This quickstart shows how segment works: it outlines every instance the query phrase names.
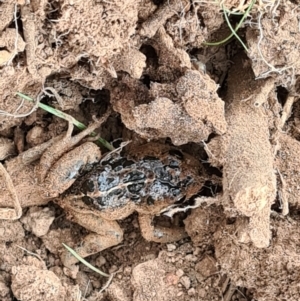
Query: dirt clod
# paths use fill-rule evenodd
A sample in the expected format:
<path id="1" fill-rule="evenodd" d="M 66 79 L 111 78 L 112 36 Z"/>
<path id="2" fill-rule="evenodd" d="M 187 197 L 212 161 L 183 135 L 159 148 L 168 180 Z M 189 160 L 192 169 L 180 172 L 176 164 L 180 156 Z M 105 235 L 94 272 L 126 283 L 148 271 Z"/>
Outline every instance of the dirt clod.
<path id="1" fill-rule="evenodd" d="M 63 286 L 58 277 L 52 272 L 47 270 L 43 264 L 36 259 L 32 257 L 28 257 L 22 265 L 13 267 L 12 270 L 12 286 L 11 286 L 14 296 L 19 299 L 26 301 L 40 301 L 45 299 L 50 301 L 63 300 L 76 300 L 76 293 L 78 293 L 78 288 L 74 287 L 76 286 L 71 287 Z"/>

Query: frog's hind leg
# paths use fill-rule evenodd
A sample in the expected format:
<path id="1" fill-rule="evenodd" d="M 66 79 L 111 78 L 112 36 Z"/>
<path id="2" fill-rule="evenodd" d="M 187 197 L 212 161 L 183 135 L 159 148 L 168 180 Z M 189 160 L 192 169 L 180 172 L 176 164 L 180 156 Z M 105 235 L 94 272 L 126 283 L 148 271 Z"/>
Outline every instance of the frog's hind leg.
<path id="1" fill-rule="evenodd" d="M 77 254 L 83 258 L 97 253 L 101 251 L 116 245 L 122 242 L 123 238 L 123 231 L 120 227 L 116 221 L 109 221 L 105 220 L 98 216 L 91 214 L 80 213 L 77 211 L 72 212 L 71 208 L 71 217 L 67 217 L 76 223 L 93 232 L 95 232 L 85 236 L 83 240 L 77 242 L 75 248 L 73 248 Z M 63 250 L 61 257 L 63 264 L 67 267 L 72 268 L 70 267 L 79 261 L 67 251 Z"/>
<path id="2" fill-rule="evenodd" d="M 105 122 L 112 110 L 108 109 L 104 116 L 99 119 L 78 134 L 72 137 L 72 132 L 74 127 L 73 123 L 69 120 L 68 129 L 65 136 L 59 141 L 53 144 L 48 150 L 44 152 L 40 160 L 37 176 L 40 183 L 41 183 L 45 180 L 46 176 L 50 169 L 59 158 L 66 152 L 71 149 L 77 144 L 84 138 L 89 135 L 104 122 Z"/>
<path id="3" fill-rule="evenodd" d="M 44 198 L 51 198 L 56 197 L 68 189 L 72 185 L 76 178 L 81 168 L 88 164 L 92 164 L 99 161 L 101 157 L 101 153 L 99 147 L 95 144 L 91 142 L 87 142 L 68 152 L 59 159 L 51 168 L 48 173 L 44 182 Z"/>
<path id="4" fill-rule="evenodd" d="M 184 229 L 179 227 L 171 228 L 156 226 L 154 227 L 152 223 L 153 221 L 153 216 L 144 214 L 139 214 L 139 218 L 138 216 L 140 228 L 142 235 L 146 240 L 161 243 L 167 243 L 177 241 L 188 236 Z"/>

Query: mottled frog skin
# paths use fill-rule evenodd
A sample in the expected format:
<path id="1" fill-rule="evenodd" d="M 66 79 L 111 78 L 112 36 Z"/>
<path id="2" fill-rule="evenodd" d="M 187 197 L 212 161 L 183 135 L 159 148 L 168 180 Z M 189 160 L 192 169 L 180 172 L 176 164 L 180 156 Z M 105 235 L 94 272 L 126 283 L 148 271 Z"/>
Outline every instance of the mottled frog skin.
<path id="1" fill-rule="evenodd" d="M 121 242 L 123 233 L 117 222 L 133 213 L 138 211 L 141 233 L 146 240 L 165 243 L 178 240 L 186 236 L 184 229 L 178 227 L 172 228 L 156 227 L 152 226 L 153 217 L 172 204 L 188 199 L 200 191 L 204 183 L 204 172 L 201 164 L 193 157 L 175 148 L 165 145 L 154 143 L 133 147 L 120 153 L 116 152 L 112 154 L 86 169 L 60 199 L 59 203 L 67 212 L 72 220 L 97 234 L 97 238 L 93 237 L 92 242 L 98 240 L 101 244 L 95 247 L 95 243 L 87 242 L 89 251 L 82 252 L 82 245 L 77 251 L 85 256 L 98 252 Z"/>
<path id="2" fill-rule="evenodd" d="M 168 147 L 153 143 L 139 148 L 127 155 L 123 154 L 117 156 L 103 161 L 99 164 L 94 165 L 92 169 L 80 177 L 66 193 L 80 196 L 85 204 L 92 207 L 96 210 L 103 211 L 107 209 L 122 210 L 127 204 L 132 202 L 137 206 L 149 207 L 149 212 L 154 207 L 166 202 L 171 204 L 190 196 L 198 190 L 199 181 L 197 172 L 191 162 L 197 163 L 194 159 L 178 150 L 172 149 Z"/>

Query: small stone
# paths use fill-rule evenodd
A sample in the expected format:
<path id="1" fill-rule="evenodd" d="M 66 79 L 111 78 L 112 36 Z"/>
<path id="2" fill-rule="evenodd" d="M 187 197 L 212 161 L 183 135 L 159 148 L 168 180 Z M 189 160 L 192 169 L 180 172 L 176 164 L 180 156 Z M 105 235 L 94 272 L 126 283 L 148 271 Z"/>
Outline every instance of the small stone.
<path id="1" fill-rule="evenodd" d="M 79 267 L 78 265 L 74 265 L 70 268 L 68 268 L 64 267 L 63 270 L 64 274 L 69 277 L 73 279 L 76 279 L 78 271 L 79 271 Z"/>
<path id="2" fill-rule="evenodd" d="M 195 269 L 198 273 L 200 277 L 200 275 L 205 278 L 210 276 L 218 271 L 218 269 L 216 265 L 216 261 L 213 257 L 209 256 L 206 256 L 205 258 L 196 264 Z M 196 276 L 199 282 L 200 281 L 202 280 L 201 276 L 200 278 Z"/>
<path id="3" fill-rule="evenodd" d="M 94 288 L 94 289 L 98 289 L 102 288 L 102 284 L 101 281 L 100 281 L 97 279 L 91 279 L 91 282 Z"/>
<path id="4" fill-rule="evenodd" d="M 79 287 L 80 291 L 84 291 L 85 292 L 85 296 L 89 296 L 91 293 L 93 289 L 92 283 L 90 282 L 89 278 L 86 273 L 79 271 L 76 278 L 76 282 Z"/>
<path id="5" fill-rule="evenodd" d="M 156 256 L 155 254 L 147 254 L 147 255 L 142 257 L 142 260 L 145 261 L 153 260 L 157 257 Z"/>
<path id="6" fill-rule="evenodd" d="M 170 252 L 174 251 L 175 249 L 176 251 L 176 245 L 172 244 L 167 244 L 167 250 Z"/>
<path id="7" fill-rule="evenodd" d="M 184 275 L 184 271 L 182 269 L 178 269 L 176 272 L 176 274 L 179 278 L 183 276 Z"/>
<path id="8" fill-rule="evenodd" d="M 47 207 L 43 208 L 39 207 L 31 207 L 26 214 L 26 215 L 21 218 L 21 222 L 23 223 L 26 230 L 31 231 L 35 236 L 39 237 L 43 236 L 47 234 L 51 225 L 55 218 L 55 216 L 54 211 Z"/>
<path id="9" fill-rule="evenodd" d="M 192 254 L 189 254 L 185 256 L 185 260 L 192 262 L 194 262 L 198 261 L 198 258 Z"/>
<path id="10" fill-rule="evenodd" d="M 139 228 L 139 225 L 137 221 L 135 219 L 132 223 L 133 227 L 135 228 Z"/>
<path id="11" fill-rule="evenodd" d="M 196 292 L 195 289 L 196 288 L 192 288 L 190 289 L 189 289 L 187 293 L 188 293 L 189 296 L 194 296 Z M 204 297 L 204 296 L 203 295 L 203 297 Z"/>
<path id="12" fill-rule="evenodd" d="M 103 266 L 106 262 L 105 256 L 104 258 L 101 254 L 100 256 L 97 257 L 95 265 L 98 267 L 99 267 Z"/>
<path id="13" fill-rule="evenodd" d="M 117 271 L 118 269 L 119 268 L 115 265 L 114 265 L 112 266 L 111 266 L 109 270 L 109 274 L 111 274 Z"/>
<path id="14" fill-rule="evenodd" d="M 9 295 L 10 290 L 8 286 L 3 282 L 0 282 L 0 296 L 3 298 L 7 296 L 8 295 Z"/>
<path id="15" fill-rule="evenodd" d="M 137 235 L 136 232 L 131 232 L 128 237 L 130 239 L 135 239 Z"/>
<path id="16" fill-rule="evenodd" d="M 206 292 L 205 289 L 201 288 L 202 289 L 198 289 L 198 295 L 200 298 L 204 298 L 206 296 Z"/>
<path id="17" fill-rule="evenodd" d="M 124 275 L 131 275 L 132 269 L 130 266 L 128 266 L 124 268 Z"/>
<path id="18" fill-rule="evenodd" d="M 194 251 L 193 250 L 193 255 L 196 256 L 198 256 L 200 254 L 201 250 L 199 247 L 196 247 Z"/>
<path id="19" fill-rule="evenodd" d="M 119 268 L 115 265 L 112 265 L 108 271 L 109 274 L 111 274 L 117 271 L 118 269 Z"/>
<path id="20" fill-rule="evenodd" d="M 177 275 L 172 273 L 167 273 L 164 279 L 164 281 L 165 283 L 170 286 L 171 285 L 177 285 L 179 281 L 179 277 Z"/>
<path id="21" fill-rule="evenodd" d="M 175 253 L 173 252 L 166 252 L 166 255 L 169 257 L 174 257 L 175 255 Z"/>
<path id="22" fill-rule="evenodd" d="M 188 290 L 190 288 L 191 282 L 188 276 L 182 276 L 180 280 L 180 281 L 184 287 Z"/>

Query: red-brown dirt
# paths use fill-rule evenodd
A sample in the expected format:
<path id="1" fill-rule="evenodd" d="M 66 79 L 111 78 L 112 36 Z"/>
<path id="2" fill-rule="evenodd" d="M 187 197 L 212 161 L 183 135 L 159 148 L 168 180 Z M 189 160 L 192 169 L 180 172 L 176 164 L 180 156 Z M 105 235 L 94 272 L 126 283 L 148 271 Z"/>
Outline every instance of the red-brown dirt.
<path id="1" fill-rule="evenodd" d="M 3 301 L 74 300 L 103 301 L 172 301 L 218 301 L 291 301 L 300 299 L 300 235 L 299 231 L 300 169 L 300 32 L 299 24 L 300 2 L 296 0 L 218 0 L 214 1 L 174 0 L 84 0 L 6 0 L 0 3 L 0 296 Z M 67 113 L 88 126 L 85 133 L 73 128 L 70 123 L 39 108 L 41 102 Z M 88 262 L 111 277 L 102 276 L 82 264 L 64 249 L 63 243 L 77 250 Z M 87 136 L 93 131 L 113 145 L 126 142 L 112 152 L 95 142 L 96 138 Z M 231 33 L 227 17 L 245 47 Z M 30 96 L 34 103 L 17 96 L 17 92 Z"/>

